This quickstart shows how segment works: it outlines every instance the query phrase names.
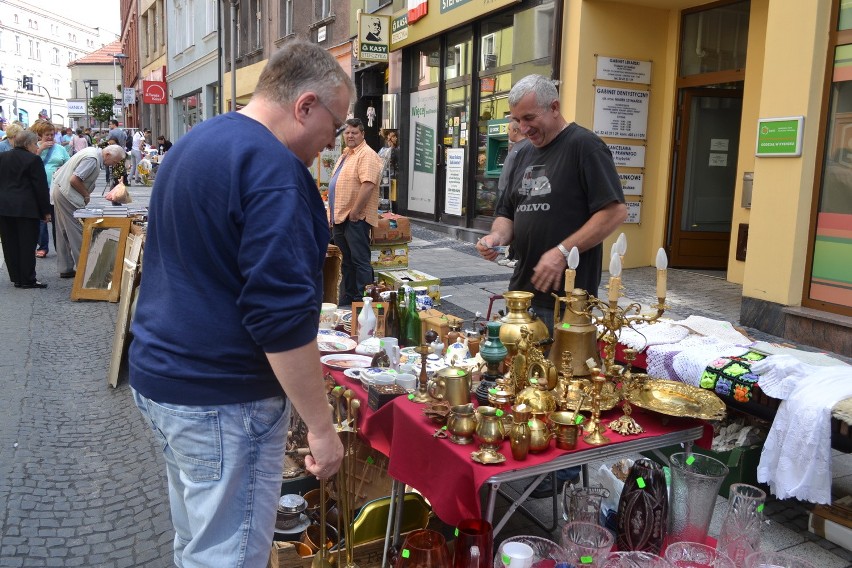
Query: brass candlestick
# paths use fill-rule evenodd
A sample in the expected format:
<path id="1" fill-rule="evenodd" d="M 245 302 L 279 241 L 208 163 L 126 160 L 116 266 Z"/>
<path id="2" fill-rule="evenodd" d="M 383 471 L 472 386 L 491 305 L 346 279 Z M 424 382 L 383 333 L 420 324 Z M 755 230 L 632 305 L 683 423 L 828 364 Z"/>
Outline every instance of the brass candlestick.
<path id="1" fill-rule="evenodd" d="M 600 414 L 601 390 L 607 379 L 601 375 L 600 368 L 591 368 L 593 389 L 592 394 L 592 416 L 590 422 L 591 430 L 584 438 L 585 442 L 592 445 L 601 445 L 609 443 L 611 440 L 602 433 L 605 428 L 600 422 Z"/>
<path id="2" fill-rule="evenodd" d="M 427 369 L 427 357 L 432 352 L 432 348 L 426 344 L 422 344 L 414 349 L 421 357 L 421 368 L 419 378 L 419 383 L 418 392 L 413 395 L 411 399 L 413 402 L 423 404 L 435 401 L 435 399 L 428 394 L 427 387 L 428 380 Z"/>

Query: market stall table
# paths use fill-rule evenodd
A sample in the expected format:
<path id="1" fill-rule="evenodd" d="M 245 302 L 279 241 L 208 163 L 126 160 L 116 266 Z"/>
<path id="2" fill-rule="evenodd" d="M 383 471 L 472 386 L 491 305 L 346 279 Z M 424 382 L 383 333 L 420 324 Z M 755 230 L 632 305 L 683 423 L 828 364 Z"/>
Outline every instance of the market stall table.
<path id="1" fill-rule="evenodd" d="M 507 442 L 500 449 L 507 458 L 503 464 L 481 465 L 471 461 L 470 453 L 478 448 L 475 444 L 461 446 L 434 435 L 440 427 L 422 415 L 422 406 L 400 396 L 376 411 L 368 409 L 366 392 L 359 382 L 348 378 L 338 371 L 330 371 L 337 384 L 351 388 L 356 397 L 362 401 L 359 432 L 373 448 L 389 457 L 389 474 L 396 480 L 416 488 L 431 504 L 436 515 L 447 524 L 455 525 L 464 518 L 484 518 L 490 522 L 493 517 L 497 491 L 502 483 L 547 474 L 564 468 L 636 452 L 653 450 L 678 443 L 689 443 L 703 438 L 702 442 L 712 440 L 712 430 L 704 421 L 667 417 L 635 408 L 634 415 L 646 430 L 643 434 L 627 437 L 606 431 L 613 443 L 601 446 L 592 446 L 580 440 L 575 450 L 568 451 L 553 448 L 539 454 L 530 454 L 523 463 L 513 460 Z M 494 529 L 495 535 L 533 488 L 523 494 Z M 481 511 L 479 489 L 488 485 L 485 514 Z M 605 424 L 619 416 L 620 410 L 614 409 L 601 415 Z"/>

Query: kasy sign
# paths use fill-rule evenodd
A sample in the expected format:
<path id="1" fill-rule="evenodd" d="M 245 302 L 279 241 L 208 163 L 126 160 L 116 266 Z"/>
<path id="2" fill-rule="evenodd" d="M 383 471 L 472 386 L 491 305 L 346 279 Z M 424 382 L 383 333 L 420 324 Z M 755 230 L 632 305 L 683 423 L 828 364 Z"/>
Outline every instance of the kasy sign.
<path id="1" fill-rule="evenodd" d="M 146 104 L 167 104 L 167 99 L 166 82 L 154 81 L 143 81 L 143 102 Z"/>

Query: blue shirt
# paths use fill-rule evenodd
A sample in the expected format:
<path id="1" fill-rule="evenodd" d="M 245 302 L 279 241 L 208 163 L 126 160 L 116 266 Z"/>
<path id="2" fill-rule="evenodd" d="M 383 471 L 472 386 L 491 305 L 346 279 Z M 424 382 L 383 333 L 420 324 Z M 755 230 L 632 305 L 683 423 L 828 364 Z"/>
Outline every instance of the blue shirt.
<path id="1" fill-rule="evenodd" d="M 137 391 L 154 401 L 192 405 L 211 405 L 244 402 L 281 395 L 281 389 L 265 354 L 298 348 L 316 340 L 322 294 L 322 273 L 329 237 L 324 206 L 315 183 L 306 167 L 261 124 L 238 113 L 227 113 L 198 124 L 174 146 L 159 169 L 150 202 L 142 283 L 132 330 L 134 337 L 130 351 L 130 382 Z"/>

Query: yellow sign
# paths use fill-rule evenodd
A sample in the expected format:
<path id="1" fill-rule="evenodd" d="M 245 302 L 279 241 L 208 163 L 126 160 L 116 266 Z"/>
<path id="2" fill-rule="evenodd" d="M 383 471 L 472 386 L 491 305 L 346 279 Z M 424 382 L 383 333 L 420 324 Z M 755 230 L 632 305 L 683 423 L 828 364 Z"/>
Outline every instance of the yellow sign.
<path id="1" fill-rule="evenodd" d="M 393 28 L 390 48 L 394 51 L 437 35 L 449 29 L 480 18 L 484 15 L 505 8 L 521 0 L 428 0 L 428 13 L 410 26 L 407 20 L 407 10 L 396 12 L 393 16 Z"/>
<path id="2" fill-rule="evenodd" d="M 390 17 L 383 15 L 358 13 L 358 42 L 357 59 L 361 61 L 375 61 L 386 62 L 388 59 L 390 27 Z"/>

